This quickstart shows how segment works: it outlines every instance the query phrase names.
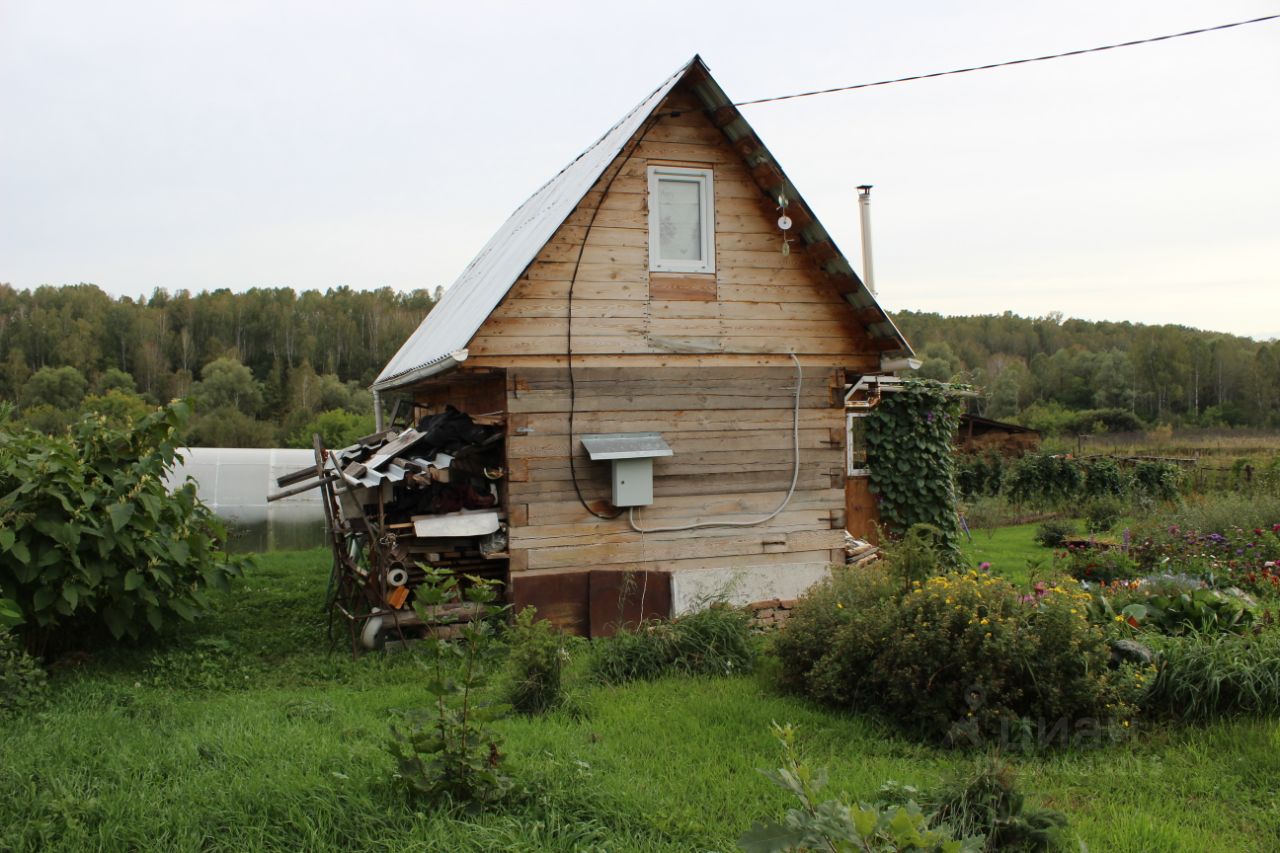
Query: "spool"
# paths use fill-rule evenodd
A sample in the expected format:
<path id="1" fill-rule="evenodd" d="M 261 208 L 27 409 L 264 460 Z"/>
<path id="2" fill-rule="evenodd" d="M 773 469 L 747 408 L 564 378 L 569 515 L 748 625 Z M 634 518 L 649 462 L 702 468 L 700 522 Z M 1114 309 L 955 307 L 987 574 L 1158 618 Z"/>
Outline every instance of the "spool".
<path id="1" fill-rule="evenodd" d="M 403 565 L 396 565 L 388 569 L 387 574 L 387 581 L 390 586 L 395 587 L 405 586 L 408 582 L 409 578 L 409 572 Z"/>

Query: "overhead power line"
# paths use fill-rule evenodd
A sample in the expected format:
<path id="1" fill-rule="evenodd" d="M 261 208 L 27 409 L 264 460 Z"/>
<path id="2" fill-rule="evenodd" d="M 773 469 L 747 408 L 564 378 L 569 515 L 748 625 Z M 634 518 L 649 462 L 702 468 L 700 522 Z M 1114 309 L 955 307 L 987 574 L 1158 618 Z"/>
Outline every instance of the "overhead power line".
<path id="1" fill-rule="evenodd" d="M 874 82 L 849 85 L 785 95 L 736 102 L 735 106 L 746 106 L 834 93 L 993 69 L 1077 56 L 1105 51 L 1154 43 L 1280 19 L 1280 13 L 1252 19 L 1228 23 L 1177 33 L 1059 53 L 1019 59 L 963 68 L 902 77 Z"/>

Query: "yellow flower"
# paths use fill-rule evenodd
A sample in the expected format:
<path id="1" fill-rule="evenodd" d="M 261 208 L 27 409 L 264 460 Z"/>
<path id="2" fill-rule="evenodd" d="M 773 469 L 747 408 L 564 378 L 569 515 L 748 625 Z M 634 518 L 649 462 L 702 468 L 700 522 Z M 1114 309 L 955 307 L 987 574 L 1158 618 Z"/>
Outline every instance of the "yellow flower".
<path id="1" fill-rule="evenodd" d="M 842 602 L 837 602 L 837 608 L 841 609 L 845 608 Z"/>
<path id="2" fill-rule="evenodd" d="M 988 625 L 989 623 L 989 619 L 987 618 L 982 618 L 980 622 L 981 625 Z"/>
<path id="3" fill-rule="evenodd" d="M 1123 727 L 1127 728 L 1130 726 L 1130 722 L 1127 720 L 1123 720 L 1122 725 Z"/>

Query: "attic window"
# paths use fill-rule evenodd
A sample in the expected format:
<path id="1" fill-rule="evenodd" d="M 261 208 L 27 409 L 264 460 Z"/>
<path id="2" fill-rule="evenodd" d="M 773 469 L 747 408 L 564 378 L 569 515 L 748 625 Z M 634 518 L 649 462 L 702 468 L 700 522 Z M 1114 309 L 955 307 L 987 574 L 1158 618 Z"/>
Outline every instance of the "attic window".
<path id="1" fill-rule="evenodd" d="M 648 170 L 649 206 L 649 245 L 650 271 L 660 272 L 711 273 L 715 272 L 714 255 L 714 223 L 712 169 L 702 169 L 652 166 Z"/>

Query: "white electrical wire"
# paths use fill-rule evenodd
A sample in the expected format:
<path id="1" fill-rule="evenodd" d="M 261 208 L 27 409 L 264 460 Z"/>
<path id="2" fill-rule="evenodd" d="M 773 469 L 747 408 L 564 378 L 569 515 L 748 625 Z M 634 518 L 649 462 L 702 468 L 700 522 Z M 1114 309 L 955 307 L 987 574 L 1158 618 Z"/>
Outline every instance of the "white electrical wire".
<path id="1" fill-rule="evenodd" d="M 636 519 L 636 507 L 631 507 L 628 518 L 632 529 L 640 533 L 665 532 L 674 532 L 717 527 L 746 527 L 755 526 L 770 521 L 783 511 L 794 495 L 798 481 L 800 466 L 800 450 L 799 427 L 800 399 L 803 376 L 801 363 L 793 352 L 789 354 L 795 364 L 796 370 L 796 380 L 793 416 L 793 446 L 794 450 L 792 479 L 787 494 L 777 508 L 767 515 L 757 519 L 745 521 L 728 521 L 702 522 L 678 526 L 641 528 Z"/>

